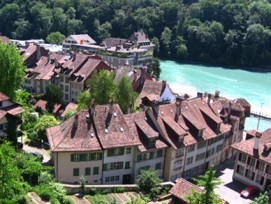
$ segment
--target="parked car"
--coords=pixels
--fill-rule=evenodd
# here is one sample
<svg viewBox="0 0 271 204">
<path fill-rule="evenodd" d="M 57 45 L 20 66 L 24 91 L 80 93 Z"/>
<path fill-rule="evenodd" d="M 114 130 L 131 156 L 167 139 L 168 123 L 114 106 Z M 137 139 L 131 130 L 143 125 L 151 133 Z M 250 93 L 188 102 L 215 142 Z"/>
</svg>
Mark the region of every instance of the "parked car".
<svg viewBox="0 0 271 204">
<path fill-rule="evenodd" d="M 241 194 L 242 197 L 247 198 L 248 198 L 258 193 L 259 193 L 259 189 L 257 187 L 253 186 L 248 186 L 243 190 L 242 190 L 240 194 Z"/>
</svg>

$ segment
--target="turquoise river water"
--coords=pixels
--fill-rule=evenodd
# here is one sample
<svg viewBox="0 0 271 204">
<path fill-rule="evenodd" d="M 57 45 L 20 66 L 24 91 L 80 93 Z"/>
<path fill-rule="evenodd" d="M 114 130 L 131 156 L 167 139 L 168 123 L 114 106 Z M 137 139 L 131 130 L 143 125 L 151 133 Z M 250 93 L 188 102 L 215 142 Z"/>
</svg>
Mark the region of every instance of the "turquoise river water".
<svg viewBox="0 0 271 204">
<path fill-rule="evenodd" d="M 206 92 L 215 93 L 216 89 L 220 91 L 220 95 L 230 99 L 241 98 L 245 98 L 251 105 L 254 112 L 262 113 L 271 117 L 271 73 L 246 71 L 241 69 L 232 69 L 228 68 L 186 64 L 181 64 L 174 61 L 166 60 L 160 60 L 162 72 L 159 80 L 167 80 L 171 87 L 175 93 L 183 94 L 186 93 L 195 97 L 197 92 Z M 245 129 L 257 129 L 258 122 L 258 118 L 251 117 L 247 119 Z M 259 130 L 263 131 L 271 127 L 271 121 L 261 118 L 259 124 Z"/>
</svg>

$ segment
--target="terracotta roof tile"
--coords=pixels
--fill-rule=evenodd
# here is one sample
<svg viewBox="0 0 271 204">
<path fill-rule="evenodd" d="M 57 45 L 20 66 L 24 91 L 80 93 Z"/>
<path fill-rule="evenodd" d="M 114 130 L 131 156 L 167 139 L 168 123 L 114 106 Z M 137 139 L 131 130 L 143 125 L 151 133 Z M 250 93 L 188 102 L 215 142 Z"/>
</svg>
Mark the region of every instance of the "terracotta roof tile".
<svg viewBox="0 0 271 204">
<path fill-rule="evenodd" d="M 24 112 L 24 110 L 21 106 L 17 104 L 13 104 L 13 105 L 5 107 L 6 108 L 0 108 L 3 110 L 12 115 L 14 115 L 14 116 Z"/>
<path fill-rule="evenodd" d="M 5 93 L 0 92 L 0 102 L 5 101 L 11 99 L 9 97 L 4 94 Z"/>
<path fill-rule="evenodd" d="M 87 110 L 82 110 L 65 121 L 61 124 L 57 126 L 53 127 L 47 129 L 47 135 L 52 152 L 53 151 L 60 152 L 65 151 L 69 152 L 70 151 L 80 152 L 81 151 L 94 151 L 102 149 L 98 140 L 96 132 L 95 133 L 93 122 L 90 126 L 88 122 L 87 115 L 89 114 Z M 76 117 L 78 117 L 78 121 L 76 124 Z"/>
<path fill-rule="evenodd" d="M 248 140 L 237 143 L 232 145 L 233 148 L 249 155 L 252 156 L 259 157 L 257 158 L 267 163 L 271 164 L 271 153 L 270 155 L 271 150 L 270 147 L 265 147 L 266 144 L 270 144 L 271 142 L 271 128 L 263 132 L 259 143 L 259 148 L 258 152 L 255 152 L 253 149 L 255 141 L 255 137 L 252 138 Z"/>
<path fill-rule="evenodd" d="M 78 105 L 74 103 L 70 102 L 65 108 L 66 109 L 62 112 L 61 117 L 64 117 L 65 116 L 67 112 L 72 111 L 76 111 Z"/>
<path fill-rule="evenodd" d="M 83 44 L 81 43 L 86 44 L 96 44 L 96 43 L 89 35 L 85 34 L 78 34 L 76 35 L 70 35 L 70 37 L 74 39 L 77 43 L 78 44 Z"/>
<path fill-rule="evenodd" d="M 4 119 L 4 116 L 8 113 L 6 111 L 2 110 L 0 110 L 0 121 L 3 117 Z"/>
<path fill-rule="evenodd" d="M 39 107 L 44 111 L 46 111 L 46 107 L 47 101 L 41 99 L 37 101 L 37 103 L 32 107 L 36 108 Z M 61 106 L 61 104 L 54 104 L 53 114 L 54 112 L 54 114 L 58 112 Z"/>
<path fill-rule="evenodd" d="M 94 121 L 97 132 L 103 148 L 121 147 L 126 146 L 131 146 L 140 144 L 138 138 L 134 133 L 134 132 L 130 130 L 127 124 L 124 116 L 119 106 L 120 105 L 114 104 L 113 107 L 113 113 L 111 116 L 109 113 L 109 109 L 107 105 L 96 106 L 95 110 L 95 114 Z M 108 125 L 108 128 L 106 128 L 106 125 Z"/>
</svg>

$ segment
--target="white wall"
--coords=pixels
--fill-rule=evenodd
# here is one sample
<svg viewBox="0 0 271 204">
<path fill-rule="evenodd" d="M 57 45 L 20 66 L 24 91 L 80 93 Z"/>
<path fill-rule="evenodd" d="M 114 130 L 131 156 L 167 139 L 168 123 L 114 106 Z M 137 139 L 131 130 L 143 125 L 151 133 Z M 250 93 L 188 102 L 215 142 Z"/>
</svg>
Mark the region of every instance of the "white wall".
<svg viewBox="0 0 271 204">
<path fill-rule="evenodd" d="M 167 84 L 166 87 L 164 91 L 160 97 L 159 101 L 161 102 L 165 100 L 175 101 L 176 98 L 175 97 L 169 88 Z"/>
</svg>

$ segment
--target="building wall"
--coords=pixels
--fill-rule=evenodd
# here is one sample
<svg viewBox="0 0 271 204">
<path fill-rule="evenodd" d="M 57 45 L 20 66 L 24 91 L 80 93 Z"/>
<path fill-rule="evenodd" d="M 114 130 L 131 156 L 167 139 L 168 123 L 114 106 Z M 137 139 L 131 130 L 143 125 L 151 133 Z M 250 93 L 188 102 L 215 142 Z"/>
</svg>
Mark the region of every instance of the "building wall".
<svg viewBox="0 0 271 204">
<path fill-rule="evenodd" d="M 80 177 L 81 175 L 85 177 L 87 181 L 88 184 L 101 184 L 102 174 L 102 160 L 92 161 L 86 161 L 72 162 L 71 159 L 71 154 L 73 153 L 68 152 L 66 153 L 53 153 L 55 172 L 56 179 L 60 182 L 67 183 L 79 183 L 80 181 Z M 73 169 L 75 168 L 79 168 L 79 176 L 73 176 Z M 85 168 L 89 168 L 90 166 L 91 170 L 90 176 L 86 176 L 85 173 Z M 94 175 L 94 167 L 98 167 L 99 169 L 99 173 L 98 175 Z M 81 152 L 84 153 L 94 153 L 92 152 Z"/>
<path fill-rule="evenodd" d="M 12 105 L 15 104 L 9 100 L 4 100 L 6 101 L 2 101 L 2 106 L 1 104 L 0 108 L 4 108 Z"/>
<path fill-rule="evenodd" d="M 154 157 L 153 159 L 149 159 L 140 161 L 137 160 L 137 155 L 141 154 L 139 153 L 141 152 L 137 151 L 135 161 L 136 159 L 135 168 L 135 178 L 138 174 L 139 175 L 141 167 L 142 168 L 155 169 L 157 173 L 158 176 L 162 178 L 163 176 L 164 163 L 165 155 L 165 149 L 163 149 L 162 155 L 161 157 L 157 157 L 157 150 L 151 151 L 147 153 L 153 152 L 154 153 Z M 160 169 L 156 169 L 156 166 L 159 162 L 161 164 Z"/>
<path fill-rule="evenodd" d="M 166 100 L 173 101 L 175 100 L 175 97 L 169 88 L 167 84 L 166 87 L 164 91 L 160 97 L 159 101 L 161 102 Z"/>
<path fill-rule="evenodd" d="M 268 165 L 266 162 L 260 161 L 257 158 L 253 157 L 255 162 L 251 163 L 251 159 L 253 158 L 246 154 L 242 153 L 246 157 L 241 157 L 239 151 L 236 155 L 235 165 L 234 170 L 233 179 L 237 180 L 247 185 L 252 185 L 257 187 L 261 190 L 266 190 L 266 187 L 271 184 L 271 165 Z M 259 165 L 258 161 L 262 163 L 262 165 Z"/>
<path fill-rule="evenodd" d="M 134 159 L 134 157 L 135 147 L 127 147 L 124 149 L 124 153 L 123 155 L 115 156 L 108 156 L 108 149 L 104 151 L 104 159 L 103 163 L 106 164 L 111 164 L 115 162 L 123 162 L 123 167 L 120 169 L 113 170 L 109 170 L 103 171 L 103 183 L 106 184 L 121 184 L 124 182 L 123 177 L 125 175 L 130 175 L 130 178 L 133 179 Z M 125 164 L 126 162 L 130 162 L 130 168 L 126 169 L 125 168 Z M 114 176 L 115 177 L 113 181 L 111 178 L 109 180 L 109 182 L 107 177 L 113 177 Z M 131 152 L 129 154 L 127 151 L 128 148 L 131 148 Z M 116 179 L 116 176 L 119 176 L 119 179 Z"/>
</svg>

